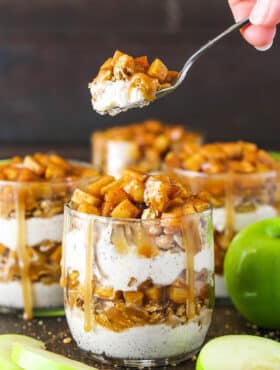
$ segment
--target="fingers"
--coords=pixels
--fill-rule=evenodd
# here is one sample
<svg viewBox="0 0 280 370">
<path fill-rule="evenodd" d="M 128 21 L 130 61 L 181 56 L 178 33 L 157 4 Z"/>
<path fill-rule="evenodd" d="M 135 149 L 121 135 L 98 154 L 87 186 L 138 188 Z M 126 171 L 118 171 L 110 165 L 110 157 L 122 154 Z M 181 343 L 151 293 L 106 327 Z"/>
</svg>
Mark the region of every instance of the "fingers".
<svg viewBox="0 0 280 370">
<path fill-rule="evenodd" d="M 253 9 L 256 2 L 256 0 L 228 0 L 230 6 L 235 19 L 237 22 L 247 18 L 250 14 Z"/>
<path fill-rule="evenodd" d="M 242 30 L 242 34 L 246 41 L 252 45 L 258 48 L 264 48 L 264 46 L 267 50 L 269 47 L 267 46 L 272 46 L 273 40 L 275 36 L 276 32 L 276 27 L 267 27 L 252 25 Z"/>
<path fill-rule="evenodd" d="M 273 27 L 280 22 L 280 1 L 278 0 L 257 0 L 255 5 L 250 15 L 250 20 L 252 24 L 256 25 L 260 25 L 268 27 Z"/>
<path fill-rule="evenodd" d="M 250 16 L 251 25 L 243 29 L 241 33 L 247 42 L 256 47 L 265 50 L 271 46 L 276 32 L 276 24 L 280 22 L 280 0 L 228 0 L 234 16 L 235 20 L 238 21 L 242 20 Z"/>
</svg>

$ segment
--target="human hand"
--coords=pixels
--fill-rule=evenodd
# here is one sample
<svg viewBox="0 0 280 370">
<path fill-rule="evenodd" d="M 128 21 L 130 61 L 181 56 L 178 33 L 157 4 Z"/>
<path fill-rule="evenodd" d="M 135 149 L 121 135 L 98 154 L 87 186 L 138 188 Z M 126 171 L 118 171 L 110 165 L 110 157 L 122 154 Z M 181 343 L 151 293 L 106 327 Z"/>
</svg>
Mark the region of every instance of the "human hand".
<svg viewBox="0 0 280 370">
<path fill-rule="evenodd" d="M 242 34 L 245 40 L 260 50 L 264 51 L 269 49 L 272 45 L 276 32 L 276 26 L 280 21 L 280 0 L 228 0 L 230 6 L 236 21 L 240 21 L 248 17 L 250 18 L 251 25 L 242 29 Z"/>
</svg>

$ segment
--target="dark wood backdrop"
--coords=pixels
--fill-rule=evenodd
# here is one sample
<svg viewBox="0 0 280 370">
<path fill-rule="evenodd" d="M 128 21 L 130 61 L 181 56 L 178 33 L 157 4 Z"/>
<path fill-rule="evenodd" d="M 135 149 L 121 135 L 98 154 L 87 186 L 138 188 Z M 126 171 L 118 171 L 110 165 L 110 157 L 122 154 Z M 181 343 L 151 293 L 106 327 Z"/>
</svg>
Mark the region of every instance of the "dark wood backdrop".
<svg viewBox="0 0 280 370">
<path fill-rule="evenodd" d="M 90 132 L 97 128 L 140 120 L 150 117 L 158 117 L 172 122 L 183 123 L 206 133 L 209 140 L 249 139 L 267 147 L 280 148 L 279 126 L 280 108 L 279 92 L 280 86 L 279 37 L 271 51 L 262 53 L 247 45 L 237 33 L 211 51 L 194 66 L 186 82 L 174 95 L 164 99 L 143 110 L 134 110 L 114 118 L 98 116 L 91 108 L 87 84 L 94 75 L 101 62 L 117 48 L 135 55 L 147 54 L 151 57 L 159 56 L 165 60 L 170 68 L 180 68 L 186 57 L 206 41 L 233 22 L 226 0 L 33 0 L 0 0 L 0 145 L 12 143 L 87 143 Z"/>
</svg>

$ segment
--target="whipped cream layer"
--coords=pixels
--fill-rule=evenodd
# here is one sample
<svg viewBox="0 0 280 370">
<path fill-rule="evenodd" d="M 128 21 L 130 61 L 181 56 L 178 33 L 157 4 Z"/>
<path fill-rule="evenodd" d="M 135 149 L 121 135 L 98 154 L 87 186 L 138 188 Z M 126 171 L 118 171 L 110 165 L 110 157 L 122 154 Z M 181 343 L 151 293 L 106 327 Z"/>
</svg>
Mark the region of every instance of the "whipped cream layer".
<svg viewBox="0 0 280 370">
<path fill-rule="evenodd" d="M 96 259 L 93 266 L 93 270 L 97 277 L 102 283 L 102 285 L 114 288 L 114 290 L 135 291 L 140 284 L 149 279 L 152 279 L 153 283 L 164 286 L 172 284 L 177 278 L 186 268 L 187 260 L 185 251 L 176 252 L 166 251 L 152 258 L 146 258 L 138 255 L 136 246 L 132 245 L 128 247 L 128 252 L 124 254 L 118 253 L 115 246 L 111 243 L 112 226 L 108 225 L 107 227 L 103 227 L 100 233 L 95 252 Z M 80 271 L 80 281 L 84 281 L 85 276 L 86 256 L 86 233 L 81 230 L 72 230 L 66 237 L 66 263 L 67 269 Z M 194 267 L 195 271 L 200 271 L 204 268 L 211 271 L 213 270 L 214 260 L 213 253 L 210 246 L 205 245 L 201 251 L 194 256 Z M 134 282 L 130 284 L 132 277 Z"/>
<path fill-rule="evenodd" d="M 62 240 L 63 220 L 63 213 L 55 216 L 46 218 L 34 217 L 26 219 L 26 238 L 28 246 L 33 246 L 45 240 L 56 241 L 58 242 Z M 17 250 L 18 226 L 18 221 L 14 218 L 8 219 L 0 218 L 0 243 L 4 245 L 4 246 L 13 250 Z"/>
<path fill-rule="evenodd" d="M 63 290 L 59 284 L 54 284 L 48 285 L 37 282 L 32 284 L 32 300 L 34 308 L 57 308 L 63 306 Z M 18 309 L 23 309 L 24 307 L 22 288 L 22 283 L 19 281 L 13 281 L 9 282 L 0 282 L 0 306 Z"/>
<path fill-rule="evenodd" d="M 92 97 L 92 103 L 94 110 L 101 114 L 106 114 L 115 115 L 123 111 L 136 107 L 140 107 L 140 108 L 149 104 L 141 90 L 139 88 L 130 86 L 130 81 L 126 80 L 119 80 L 117 81 L 113 81 L 95 82 L 90 84 L 90 90 Z"/>
<path fill-rule="evenodd" d="M 107 174 L 111 175 L 117 178 L 121 176 L 123 170 L 128 167 L 134 164 L 134 159 L 136 144 L 132 142 L 126 141 L 115 141 L 111 140 L 106 143 L 107 155 L 106 153 L 107 158 L 106 163 L 106 170 Z"/>
<path fill-rule="evenodd" d="M 211 310 L 206 309 L 202 311 L 200 315 L 186 324 L 173 327 L 165 324 L 151 325 L 147 325 L 131 328 L 122 332 L 115 332 L 107 329 L 99 325 L 95 325 L 93 330 L 89 332 L 84 332 L 84 321 L 83 312 L 78 309 L 71 310 L 67 309 L 66 314 L 69 327 L 78 346 L 82 349 L 98 355 L 104 355 L 109 357 L 125 359 L 154 359 L 167 358 L 190 353 L 198 349 L 202 344 L 204 340 L 211 321 Z"/>
<path fill-rule="evenodd" d="M 234 230 L 239 231 L 251 224 L 265 219 L 272 218 L 277 216 L 277 209 L 270 205 L 258 205 L 255 211 L 245 212 L 234 212 Z M 219 208 L 213 208 L 213 223 L 214 227 L 217 231 L 221 232 L 225 229 L 226 225 L 226 209 L 223 207 Z"/>
</svg>

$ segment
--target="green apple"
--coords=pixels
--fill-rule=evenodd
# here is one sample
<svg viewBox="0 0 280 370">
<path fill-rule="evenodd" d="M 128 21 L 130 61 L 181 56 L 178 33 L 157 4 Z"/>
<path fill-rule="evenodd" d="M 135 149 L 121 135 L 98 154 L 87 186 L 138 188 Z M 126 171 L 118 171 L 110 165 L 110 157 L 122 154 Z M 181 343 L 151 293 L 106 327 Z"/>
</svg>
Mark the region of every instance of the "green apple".
<svg viewBox="0 0 280 370">
<path fill-rule="evenodd" d="M 250 321 L 261 327 L 275 329 L 280 328 L 280 218 L 275 218 L 258 222 L 247 227 L 240 232 L 233 240 L 229 248 L 225 259 L 224 270 L 227 288 L 231 299 L 238 310 Z"/>
<path fill-rule="evenodd" d="M 11 361 L 11 356 L 12 344 L 15 342 L 30 346 L 30 348 L 44 348 L 44 343 L 40 341 L 33 339 L 33 338 L 21 335 L 14 335 L 7 334 L 3 335 L 0 335 L 0 370 L 20 370 L 21 368 Z"/>
<path fill-rule="evenodd" d="M 33 312 L 34 317 L 40 318 L 49 317 L 56 317 L 65 316 L 65 311 L 62 309 L 34 309 Z"/>
<path fill-rule="evenodd" d="M 12 349 L 11 358 L 17 365 L 26 370 L 90 370 L 97 370 L 97 369 L 69 359 L 60 355 L 47 351 L 37 348 L 32 347 L 21 343 L 13 343 Z"/>
<path fill-rule="evenodd" d="M 268 153 L 277 161 L 280 161 L 280 152 L 274 151 L 272 151 Z"/>
<path fill-rule="evenodd" d="M 196 365 L 196 370 L 275 370 L 280 369 L 280 343 L 272 340 L 255 336 L 245 335 L 229 335 L 216 338 L 208 342 L 202 349 L 198 357 Z"/>
</svg>

